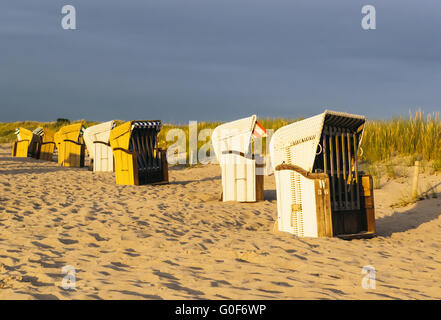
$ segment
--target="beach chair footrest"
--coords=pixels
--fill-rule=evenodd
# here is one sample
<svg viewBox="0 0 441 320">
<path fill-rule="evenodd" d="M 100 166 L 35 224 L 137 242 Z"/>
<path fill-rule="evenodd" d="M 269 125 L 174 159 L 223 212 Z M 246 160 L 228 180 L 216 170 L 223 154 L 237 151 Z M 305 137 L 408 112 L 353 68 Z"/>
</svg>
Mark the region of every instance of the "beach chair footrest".
<svg viewBox="0 0 441 320">
<path fill-rule="evenodd" d="M 365 231 L 367 232 L 363 232 L 352 234 L 340 234 L 335 236 L 337 237 L 345 240 L 360 239 L 368 239 L 372 238 L 376 236 L 376 233 L 374 232 L 369 232 Z"/>
</svg>

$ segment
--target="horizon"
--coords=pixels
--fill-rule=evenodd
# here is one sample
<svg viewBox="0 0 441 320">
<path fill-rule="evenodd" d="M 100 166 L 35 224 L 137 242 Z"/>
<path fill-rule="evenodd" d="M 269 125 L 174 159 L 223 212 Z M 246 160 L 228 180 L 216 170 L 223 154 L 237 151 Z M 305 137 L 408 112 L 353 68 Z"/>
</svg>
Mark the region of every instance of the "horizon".
<svg viewBox="0 0 441 320">
<path fill-rule="evenodd" d="M 396 119 L 402 119 L 407 120 L 416 116 L 414 115 L 421 113 L 423 121 L 424 120 L 431 116 L 440 117 L 440 112 L 438 111 L 427 113 L 424 110 L 419 109 L 415 110 L 409 110 L 407 116 L 402 114 L 400 115 L 393 115 L 387 118 L 370 118 L 366 117 L 366 121 L 370 121 L 374 122 L 381 121 L 392 121 Z M 200 123 L 228 122 L 229 120 L 222 121 L 216 120 L 194 120 L 190 119 L 183 122 L 178 122 L 168 121 L 166 122 L 161 120 L 163 125 L 167 125 L 186 126 L 191 121 L 196 121 Z M 286 120 L 291 120 L 295 121 L 300 120 L 308 118 L 300 115 L 300 116 L 295 118 L 271 117 L 257 117 L 257 120 L 273 120 L 277 119 Z M 9 123 L 21 123 L 25 122 L 44 123 L 56 123 L 57 119 L 53 120 L 47 121 L 30 120 L 26 120 L 10 121 L 6 122 L 0 121 L 0 123 L 6 124 Z M 71 123 L 83 121 L 88 122 L 95 122 L 100 123 L 105 122 L 110 120 L 103 120 L 77 119 L 72 119 L 62 118 L 67 120 Z M 140 119 L 110 119 L 116 121 L 120 121 L 124 122 L 136 120 L 142 120 Z M 142 119 L 145 120 L 154 120 L 152 119 Z M 335 109 L 330 111 L 336 111 Z M 238 120 L 236 119 L 230 119 L 233 120 Z M 324 112 L 325 110 L 321 111 Z"/>
</svg>

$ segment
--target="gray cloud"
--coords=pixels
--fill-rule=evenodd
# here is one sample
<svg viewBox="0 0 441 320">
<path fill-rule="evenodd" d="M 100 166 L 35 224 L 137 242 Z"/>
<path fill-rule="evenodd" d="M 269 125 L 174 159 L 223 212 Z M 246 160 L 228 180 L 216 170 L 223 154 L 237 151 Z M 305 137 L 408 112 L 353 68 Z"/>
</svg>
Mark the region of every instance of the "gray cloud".
<svg viewBox="0 0 441 320">
<path fill-rule="evenodd" d="M 405 114 L 411 109 L 421 108 L 427 112 L 440 111 L 441 58 L 440 27 L 441 4 L 434 0 L 410 1 L 308 0 L 128 0 L 124 1 L 46 0 L 39 3 L 29 0 L 4 0 L 0 5 L 0 122 L 29 119 L 47 121 L 60 117 L 95 120 L 153 118 L 182 123 L 188 120 L 230 120 L 253 113 L 263 116 L 295 117 L 312 115 L 328 108 L 363 114 L 374 118 Z M 61 6 L 72 3 L 77 9 L 78 31 L 61 30 Z M 377 8 L 377 31 L 361 30 L 361 6 L 372 3 Z"/>
</svg>

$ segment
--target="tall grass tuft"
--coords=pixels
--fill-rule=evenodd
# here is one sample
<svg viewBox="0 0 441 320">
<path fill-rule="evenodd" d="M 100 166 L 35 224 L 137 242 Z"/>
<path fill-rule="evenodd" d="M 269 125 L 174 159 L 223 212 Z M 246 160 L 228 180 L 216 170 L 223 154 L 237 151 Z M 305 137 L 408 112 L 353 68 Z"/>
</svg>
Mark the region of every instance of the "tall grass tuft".
<svg viewBox="0 0 441 320">
<path fill-rule="evenodd" d="M 406 119 L 402 117 L 388 121 L 384 120 L 368 121 L 363 139 L 362 146 L 363 152 L 362 159 L 373 161 L 387 160 L 394 156 L 409 156 L 429 161 L 437 161 L 441 160 L 441 125 L 439 113 L 435 113 L 424 116 L 423 111 L 417 111 Z"/>
</svg>

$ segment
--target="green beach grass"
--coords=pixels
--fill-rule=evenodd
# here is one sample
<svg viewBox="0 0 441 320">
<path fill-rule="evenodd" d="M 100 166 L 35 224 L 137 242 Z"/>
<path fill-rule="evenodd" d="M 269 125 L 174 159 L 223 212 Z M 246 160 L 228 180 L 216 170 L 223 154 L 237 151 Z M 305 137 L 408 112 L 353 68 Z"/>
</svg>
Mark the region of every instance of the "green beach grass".
<svg viewBox="0 0 441 320">
<path fill-rule="evenodd" d="M 386 162 L 395 157 L 406 157 L 409 166 L 416 160 L 425 160 L 437 171 L 441 171 L 441 120 L 438 112 L 426 115 L 420 110 L 405 117 L 396 117 L 390 120 L 368 120 L 366 126 L 361 146 L 362 150 L 360 160 L 368 164 L 380 162 Z M 23 127 L 32 130 L 38 127 L 44 127 L 56 131 L 66 123 L 62 118 L 58 121 L 50 122 L 37 122 L 31 121 L 7 123 L 0 123 L 0 143 L 6 143 L 14 141 L 16 137 L 14 133 L 17 127 Z M 169 130 L 178 128 L 184 131 L 188 141 L 189 129 L 188 125 L 164 124 L 159 136 L 159 146 L 168 147 L 175 141 L 166 141 L 166 137 Z M 258 120 L 264 128 L 271 129 L 275 131 L 281 127 L 301 119 L 265 118 Z M 198 122 L 198 133 L 205 129 L 213 129 L 222 122 Z M 98 123 L 82 120 L 78 120 L 70 123 L 82 122 L 87 127 Z M 208 142 L 208 138 L 204 141 L 198 141 L 198 149 L 204 144 Z M 266 148 L 266 138 L 262 142 L 262 149 L 265 154 Z"/>
</svg>

